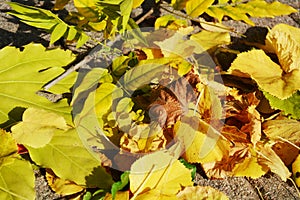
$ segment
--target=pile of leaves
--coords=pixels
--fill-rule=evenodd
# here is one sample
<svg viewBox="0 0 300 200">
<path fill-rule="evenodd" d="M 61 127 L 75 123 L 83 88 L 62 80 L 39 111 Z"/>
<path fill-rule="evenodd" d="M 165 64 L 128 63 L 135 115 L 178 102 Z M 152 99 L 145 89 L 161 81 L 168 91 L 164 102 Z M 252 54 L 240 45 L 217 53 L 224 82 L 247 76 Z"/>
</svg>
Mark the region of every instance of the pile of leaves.
<svg viewBox="0 0 300 200">
<path fill-rule="evenodd" d="M 10 13 L 29 25 L 49 31 L 51 35 L 50 45 L 64 37 L 66 44 L 75 42 L 79 48 L 89 39 L 85 31 L 103 31 L 104 37 L 116 42 L 101 43 L 101 50 L 97 49 L 81 62 L 79 71 L 74 70 L 66 76 L 60 76 L 66 72 L 65 68 L 75 62 L 76 56 L 71 51 L 58 48 L 49 50 L 39 44 L 28 44 L 21 50 L 14 47 L 6 47 L 0 50 L 1 65 L 0 92 L 2 103 L 0 109 L 1 131 L 0 180 L 0 199 L 35 199 L 33 167 L 46 168 L 47 182 L 56 193 L 75 199 L 187 199 L 196 196 L 200 199 L 211 198 L 227 199 L 226 194 L 209 187 L 195 186 L 193 180 L 197 171 L 196 164 L 201 167 L 208 178 L 223 178 L 229 176 L 242 176 L 257 178 L 271 171 L 279 175 L 284 182 L 292 177 L 299 188 L 300 158 L 299 154 L 300 136 L 300 29 L 282 23 L 269 30 L 262 43 L 242 40 L 246 50 L 242 51 L 235 49 L 229 33 L 233 30 L 221 24 L 224 15 L 254 25 L 248 16 L 259 17 L 270 17 L 297 12 L 292 8 L 278 2 L 268 3 L 262 0 L 242 1 L 238 0 L 232 1 L 223 0 L 215 1 L 194 0 L 165 2 L 157 1 L 157 6 L 173 14 L 157 17 L 153 29 L 144 31 L 130 17 L 131 10 L 141 5 L 143 1 L 131 0 L 97 1 L 73 0 L 78 12 L 71 12 L 64 22 L 51 11 L 15 3 L 8 3 L 14 9 Z M 63 9 L 68 2 L 57 0 L 53 10 Z M 224 55 L 231 59 L 224 61 Z"/>
</svg>

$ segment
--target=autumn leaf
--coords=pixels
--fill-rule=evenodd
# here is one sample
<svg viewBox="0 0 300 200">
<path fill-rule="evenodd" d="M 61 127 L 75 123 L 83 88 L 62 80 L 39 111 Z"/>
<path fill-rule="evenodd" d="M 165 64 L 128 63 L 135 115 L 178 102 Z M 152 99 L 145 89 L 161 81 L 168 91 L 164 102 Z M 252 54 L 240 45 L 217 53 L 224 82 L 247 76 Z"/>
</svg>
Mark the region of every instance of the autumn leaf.
<svg viewBox="0 0 300 200">
<path fill-rule="evenodd" d="M 267 144 L 263 146 L 261 145 L 258 152 L 257 152 L 260 157 L 258 161 L 262 166 L 267 166 L 272 172 L 277 174 L 283 181 L 286 181 L 291 175 L 290 171 L 288 169 L 284 164 L 280 158 L 272 149 L 270 145 Z"/>
<path fill-rule="evenodd" d="M 214 1 L 215 0 L 188 0 L 186 4 L 186 11 L 189 16 L 193 17 L 197 17 L 206 11 L 208 7 L 212 5 Z"/>
<path fill-rule="evenodd" d="M 232 64 L 229 71 L 233 73 L 235 69 L 243 73 L 249 74 L 251 78 L 255 80 L 261 89 L 276 97 L 282 100 L 292 96 L 296 91 L 300 89 L 300 82 L 298 81 L 300 77 L 300 70 L 299 66 L 300 60 L 298 56 L 300 52 L 300 43 L 292 38 L 294 37 L 292 36 L 300 34 L 300 29 L 294 29 L 290 29 L 285 26 L 279 26 L 282 28 L 275 28 L 270 31 L 267 36 L 267 41 L 269 41 L 269 46 L 273 48 L 279 60 L 279 64 L 272 61 L 266 54 L 263 50 L 253 50 L 239 54 Z M 291 34 L 291 30 L 292 30 L 293 35 Z"/>
<path fill-rule="evenodd" d="M 62 179 L 56 176 L 51 169 L 47 169 L 46 172 L 46 177 L 48 184 L 55 193 L 65 196 L 68 195 L 72 195 L 80 192 L 84 190 L 84 187 L 78 185 L 73 182 L 68 180 Z"/>
<path fill-rule="evenodd" d="M 0 58 L 2 62 L 0 69 L 1 76 L 0 81 L 1 85 L 0 88 L 0 92 L 2 103 L 0 107 L 1 112 L 0 119 L 1 124 L 9 119 L 8 113 L 15 107 L 34 107 L 43 109 L 60 114 L 65 118 L 68 124 L 72 124 L 71 115 L 70 116 L 71 108 L 65 98 L 54 104 L 47 99 L 36 95 L 36 92 L 42 88 L 46 83 L 62 73 L 65 70 L 61 67 L 70 63 L 75 58 L 70 51 L 64 51 L 60 49 L 46 50 L 41 44 L 27 44 L 22 52 L 18 49 L 14 47 L 6 47 L 0 50 Z M 15 123 L 16 119 L 11 118 L 11 123 Z M 14 59 L 11 59 L 10 55 L 15 55 Z"/>
<path fill-rule="evenodd" d="M 176 195 L 179 200 L 196 199 L 212 199 L 225 200 L 229 200 L 229 198 L 222 192 L 209 186 L 194 186 L 192 187 L 186 187 Z"/>
<path fill-rule="evenodd" d="M 298 156 L 294 162 L 293 162 L 292 166 L 293 176 L 296 183 L 299 188 L 300 186 L 300 155 L 298 155 Z"/>
<path fill-rule="evenodd" d="M 86 185 L 90 187 L 110 188 L 112 183 L 112 179 L 110 175 L 100 166 L 99 160 L 94 157 L 87 149 L 82 143 L 79 137 L 76 129 L 70 129 L 66 131 L 56 130 L 50 142 L 43 147 L 39 148 L 35 148 L 26 146 L 33 161 L 39 165 L 45 168 L 51 168 L 56 175 L 60 178 L 75 182 L 76 184 L 84 186 Z M 103 181 L 99 181 L 100 178 Z M 32 138 L 33 140 L 36 138 Z"/>
<path fill-rule="evenodd" d="M 256 25 L 249 18 L 248 16 L 257 17 L 272 17 L 283 15 L 287 15 L 297 11 L 297 10 L 285 4 L 275 1 L 271 3 L 264 1 L 259 1 L 253 0 L 255 1 L 231 1 L 219 2 L 219 4 L 211 5 L 205 12 L 209 15 L 216 18 L 221 22 L 224 16 L 228 16 L 235 20 L 242 20 L 247 23 L 251 25 Z"/>
<path fill-rule="evenodd" d="M 129 191 L 118 191 L 115 196 L 114 198 L 113 195 L 109 193 L 106 194 L 104 198 L 104 200 L 129 200 Z"/>
<path fill-rule="evenodd" d="M 0 199 L 34 199 L 35 197 L 34 183 L 35 179 L 33 171 L 31 164 L 27 161 L 22 159 L 17 153 L 17 146 L 16 142 L 11 135 L 11 134 L 1 129 L 0 130 L 0 180 Z"/>
<path fill-rule="evenodd" d="M 196 117 L 184 117 L 176 123 L 175 128 L 175 139 L 182 143 L 184 147 L 184 152 L 183 156 L 188 162 L 195 163 L 195 162 L 200 163 L 206 163 L 210 162 L 219 161 L 226 155 L 229 149 L 229 143 L 221 137 L 220 133 L 215 129 L 204 121 L 200 120 Z"/>
<path fill-rule="evenodd" d="M 276 141 L 282 141 L 282 138 L 291 142 L 295 144 L 299 144 L 300 142 L 300 122 L 296 120 L 290 119 L 284 118 L 286 119 L 279 119 L 269 120 L 263 123 L 262 128 L 263 126 L 263 131 L 267 136 L 270 139 Z"/>
<path fill-rule="evenodd" d="M 56 129 L 57 130 L 66 130 L 70 128 L 65 122 L 64 118 L 54 113 L 49 112 L 41 109 L 32 108 L 28 108 L 23 114 L 23 121 L 12 127 L 12 133 L 17 142 L 24 145 L 28 145 L 35 148 L 41 147 L 49 143 Z"/>
<path fill-rule="evenodd" d="M 134 162 L 131 168 L 130 177 L 130 190 L 134 195 L 132 199 L 142 199 L 138 197 L 141 195 L 147 195 L 148 197 L 153 196 L 151 193 L 156 193 L 155 197 L 173 196 L 177 194 L 181 189 L 181 187 L 190 186 L 193 184 L 191 177 L 191 173 L 189 169 L 185 168 L 183 164 L 167 152 L 162 151 L 158 151 L 151 154 L 146 155 Z M 149 196 L 148 195 L 149 193 L 152 195 Z"/>
</svg>

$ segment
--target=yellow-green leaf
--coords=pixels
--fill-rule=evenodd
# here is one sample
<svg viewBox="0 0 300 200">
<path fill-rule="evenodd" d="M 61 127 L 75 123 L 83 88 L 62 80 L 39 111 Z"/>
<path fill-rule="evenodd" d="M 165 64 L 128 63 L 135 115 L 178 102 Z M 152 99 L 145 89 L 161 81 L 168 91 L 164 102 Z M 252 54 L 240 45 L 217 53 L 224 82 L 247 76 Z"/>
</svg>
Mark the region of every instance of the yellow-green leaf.
<svg viewBox="0 0 300 200">
<path fill-rule="evenodd" d="M 28 108 L 23 114 L 23 121 L 12 127 L 12 133 L 17 142 L 24 145 L 28 145 L 36 148 L 41 147 L 49 143 L 53 135 L 56 130 L 66 130 L 69 128 L 66 123 L 64 118 L 54 113 L 50 112 L 40 109 L 32 108 Z"/>
<path fill-rule="evenodd" d="M 0 144 L 1 148 L 0 149 L 0 199 L 11 199 L 22 200 L 33 199 L 35 198 L 34 183 L 35 177 L 30 162 L 21 159 L 21 158 L 17 153 L 17 146 L 16 142 L 11 135 L 11 134 L 1 129 L 0 130 Z"/>
<path fill-rule="evenodd" d="M 50 142 L 43 147 L 39 148 L 34 148 L 26 146 L 33 161 L 39 165 L 46 168 L 51 168 L 56 175 L 61 178 L 67 180 L 72 181 L 79 185 L 91 187 L 110 188 L 112 184 L 112 177 L 100 166 L 100 162 L 90 153 L 82 143 L 79 137 L 76 129 L 70 129 L 67 131 L 56 131 L 53 136 Z"/>
<path fill-rule="evenodd" d="M 61 23 L 60 23 L 56 25 L 53 30 L 51 36 L 50 40 L 50 44 L 52 44 L 56 41 L 60 39 L 60 38 L 64 36 L 65 32 L 66 32 L 68 27 L 67 24 Z"/>
<path fill-rule="evenodd" d="M 207 8 L 213 4 L 214 0 L 189 0 L 186 4 L 186 11 L 189 16 L 193 17 L 197 17 L 206 11 Z"/>
<path fill-rule="evenodd" d="M 42 86 L 65 71 L 61 66 L 65 66 L 75 59 L 71 51 L 64 51 L 60 49 L 46 50 L 41 44 L 27 44 L 22 52 L 18 49 L 14 47 L 6 47 L 0 51 L 0 57 L 1 61 L 0 70 L 0 94 L 1 98 L 0 115 L 0 124 L 10 119 L 9 124 L 15 123 L 16 119 L 12 116 L 9 117 L 8 113 L 17 107 L 33 107 L 40 108 L 57 113 L 63 116 L 69 124 L 72 124 L 71 119 L 71 109 L 66 99 L 64 99 L 54 104 L 47 99 L 43 97 L 36 95 L 36 92 L 42 88 Z M 11 59 L 11 55 L 14 55 L 14 59 Z"/>
</svg>

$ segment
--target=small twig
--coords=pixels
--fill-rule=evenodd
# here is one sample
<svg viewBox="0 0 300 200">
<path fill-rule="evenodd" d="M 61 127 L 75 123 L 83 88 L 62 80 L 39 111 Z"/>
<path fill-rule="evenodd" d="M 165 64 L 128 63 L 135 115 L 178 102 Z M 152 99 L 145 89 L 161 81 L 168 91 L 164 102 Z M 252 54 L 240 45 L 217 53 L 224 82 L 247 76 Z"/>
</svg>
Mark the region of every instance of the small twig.
<svg viewBox="0 0 300 200">
<path fill-rule="evenodd" d="M 300 192 L 296 184 L 292 178 L 288 178 L 288 181 L 289 179 L 292 183 L 297 192 L 299 197 L 300 197 Z"/>
<path fill-rule="evenodd" d="M 140 24 L 142 22 L 148 17 L 152 14 L 153 14 L 154 10 L 152 7 L 148 12 L 135 22 L 137 23 L 135 24 Z"/>
</svg>

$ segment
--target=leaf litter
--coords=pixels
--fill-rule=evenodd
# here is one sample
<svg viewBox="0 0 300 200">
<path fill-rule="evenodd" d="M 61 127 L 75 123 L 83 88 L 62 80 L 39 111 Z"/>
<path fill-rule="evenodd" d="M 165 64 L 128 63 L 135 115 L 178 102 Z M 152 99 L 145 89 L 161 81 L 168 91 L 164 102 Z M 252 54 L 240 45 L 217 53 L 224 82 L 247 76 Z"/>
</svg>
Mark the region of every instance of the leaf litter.
<svg viewBox="0 0 300 200">
<path fill-rule="evenodd" d="M 213 198 L 228 199 L 225 195 L 209 187 L 193 186 L 191 170 L 176 159 L 181 156 L 188 163 L 200 164 L 208 178 L 224 178 L 228 176 L 244 176 L 254 178 L 260 177 L 270 171 L 278 175 L 284 182 L 292 176 L 288 168 L 292 162 L 292 170 L 295 181 L 298 185 L 299 166 L 298 113 L 285 112 L 287 105 L 277 103 L 275 107 L 272 98 L 278 98 L 281 103 L 298 94 L 298 63 L 297 52 L 300 40 L 291 36 L 300 30 L 283 25 L 279 25 L 270 30 L 266 40 L 266 45 L 259 50 L 252 50 L 238 54 L 228 71 L 221 72 L 243 78 L 251 78 L 259 86 L 253 91 L 244 91 L 227 85 L 219 87 L 222 83 L 215 81 L 214 73 L 220 72 L 214 68 L 199 72 L 199 66 L 194 62 L 187 62 L 168 51 L 174 51 L 165 48 L 167 39 L 183 47 L 174 54 L 182 53 L 182 49 L 187 50 L 183 56 L 189 61 L 194 58 L 192 52 L 201 53 L 192 42 L 184 42 L 178 35 L 190 35 L 192 28 L 183 23 L 181 27 L 175 26 L 175 32 L 171 33 L 165 41 L 150 41 L 156 45 L 154 50 L 141 45 L 131 52 L 134 56 L 122 55 L 121 62 L 134 60 L 138 63 L 130 66 L 128 62 L 120 70 L 113 68 L 114 74 L 107 73 L 101 80 L 77 87 L 71 104 L 84 103 L 79 113 L 75 112 L 74 125 L 55 113 L 30 107 L 23 113 L 23 121 L 12 127 L 12 132 L 18 142 L 22 143 L 28 150 L 32 160 L 40 166 L 51 169 L 47 176 L 54 190 L 65 195 L 80 193 L 85 188 L 104 188 L 105 199 L 143 199 L 147 198 L 166 199 L 183 199 L 196 195 L 202 198 Z M 119 149 L 113 157 L 104 152 L 98 153 L 88 151 L 86 147 L 91 145 L 77 135 L 76 129 L 90 127 L 87 118 L 93 117 L 93 96 L 99 104 L 95 106 L 96 118 L 91 123 L 97 121 L 104 134 Z M 114 173 L 112 166 L 124 165 L 125 159 L 127 167 L 119 166 L 129 170 L 129 188 L 125 189 L 125 183 L 111 196 L 108 191 L 113 182 L 112 177 Z M 193 40 L 206 50 L 213 50 L 229 43 L 227 34 L 222 32 L 221 36 L 211 35 L 220 39 L 205 47 L 201 34 L 192 34 L 189 41 Z M 266 98 L 274 109 L 278 109 L 266 117 L 256 109 L 262 99 L 258 97 L 262 90 Z M 105 146 L 103 139 L 94 131 L 87 130 L 86 133 L 97 147 Z M 292 157 L 285 156 L 281 147 L 282 143 L 288 144 L 295 153 Z M 189 3 L 185 7 L 192 16 L 203 12 Z M 56 123 L 37 123 L 36 119 L 45 117 L 50 116 Z M 20 131 L 27 125 L 36 134 L 30 134 Z M 90 89 L 85 100 L 78 94 Z M 205 9 L 214 9 L 211 2 L 206 2 Z M 91 70 L 85 78 L 93 77 L 97 72 Z M 48 135 L 42 140 L 37 134 L 43 134 L 46 130 Z M 277 60 L 271 59 L 267 53 L 271 53 L 277 56 Z M 241 19 L 251 24 L 240 12 Z M 254 67 L 261 66 L 263 62 L 263 72 Z M 70 167 L 71 171 L 63 171 L 66 166 Z M 25 115 L 33 111 L 33 117 Z M 132 96 L 127 96 L 127 92 L 132 92 Z M 273 85 L 276 80 L 279 87 Z M 75 170 L 77 177 L 72 176 Z M 27 46 L 29 50 L 34 47 Z M 35 131 L 42 129 L 41 133 Z"/>
</svg>

